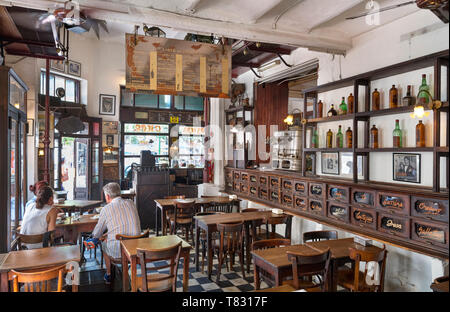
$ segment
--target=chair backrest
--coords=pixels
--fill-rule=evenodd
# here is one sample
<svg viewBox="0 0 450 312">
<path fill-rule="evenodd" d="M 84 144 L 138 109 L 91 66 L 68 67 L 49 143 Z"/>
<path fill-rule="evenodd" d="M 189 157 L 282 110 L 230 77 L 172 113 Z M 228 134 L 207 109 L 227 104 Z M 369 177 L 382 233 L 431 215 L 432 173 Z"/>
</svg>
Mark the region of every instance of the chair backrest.
<svg viewBox="0 0 450 312">
<path fill-rule="evenodd" d="M 201 195 L 201 198 L 212 198 L 219 197 L 219 195 L 215 195 L 211 196 L 207 195 Z"/>
<path fill-rule="evenodd" d="M 300 286 L 300 278 L 318 275 L 320 276 L 319 283 L 309 288 L 316 287 L 320 287 L 322 291 L 327 291 L 327 284 L 328 272 L 330 264 L 331 254 L 330 249 L 328 249 L 324 252 L 319 254 L 307 256 L 296 252 L 287 251 L 288 258 L 292 263 L 292 267 L 294 287 L 299 290 Z"/>
<path fill-rule="evenodd" d="M 303 233 L 303 243 L 305 243 L 311 241 L 313 242 L 318 241 L 325 240 L 338 239 L 338 236 L 337 231 L 333 230 L 329 230 L 325 231 L 317 231 L 307 232 Z"/>
<path fill-rule="evenodd" d="M 291 240 L 289 239 L 281 239 L 275 238 L 277 239 L 270 239 L 255 241 L 252 244 L 252 250 L 255 250 L 273 248 L 283 246 L 290 246 L 291 244 Z"/>
<path fill-rule="evenodd" d="M 233 205 L 230 203 L 211 202 L 210 202 L 204 209 L 207 211 L 222 212 L 227 213 L 231 213 L 233 208 Z"/>
<path fill-rule="evenodd" d="M 244 209 L 240 212 L 244 213 L 249 212 L 253 212 L 264 211 L 264 209 L 254 208 L 247 208 L 245 209 Z"/>
<path fill-rule="evenodd" d="M 384 280 L 387 251 L 384 244 L 382 250 L 373 251 L 369 251 L 359 250 L 354 248 L 350 248 L 350 258 L 355 261 L 354 270 L 355 274 L 354 281 L 354 291 L 358 291 L 361 284 L 359 274 L 361 265 L 360 262 L 366 262 L 363 272 L 364 283 L 365 287 L 371 291 L 382 292 L 384 289 Z M 372 261 L 377 262 L 379 266 L 380 272 L 380 278 L 379 285 L 366 285 L 365 281 L 368 272 L 368 268 L 367 263 Z"/>
<path fill-rule="evenodd" d="M 177 223 L 177 219 L 191 219 L 195 213 L 194 208 L 195 210 L 195 201 L 191 201 L 193 202 L 177 202 L 176 205 L 175 214 L 174 219 L 176 224 Z"/>
<path fill-rule="evenodd" d="M 292 217 L 292 215 L 286 215 L 282 217 L 275 217 L 271 216 L 267 218 L 266 219 L 266 223 L 267 225 L 271 224 L 271 232 L 274 233 L 276 232 L 276 225 L 280 224 L 284 224 L 286 225 L 284 238 L 290 239 L 291 237 Z"/>
<path fill-rule="evenodd" d="M 222 223 L 217 223 L 217 229 L 220 235 L 220 250 L 224 250 L 225 242 L 226 240 L 227 242 L 228 251 L 233 251 L 238 245 L 242 244 L 243 223 L 241 220 L 240 222 Z"/>
<path fill-rule="evenodd" d="M 42 234 L 24 235 L 26 234 L 17 234 L 17 240 L 14 244 L 17 248 L 17 250 L 22 250 L 27 248 L 21 244 L 35 244 L 42 243 L 44 247 L 48 247 L 53 245 L 54 231 L 49 231 Z"/>
<path fill-rule="evenodd" d="M 163 198 L 168 199 L 185 199 L 185 195 L 175 195 L 171 196 L 166 196 Z"/>
<path fill-rule="evenodd" d="M 132 236 L 130 235 L 116 234 L 116 240 L 125 240 L 136 239 L 145 238 L 149 237 L 150 233 L 150 229 L 146 229 L 143 233 L 138 235 Z"/>
<path fill-rule="evenodd" d="M 19 271 L 11 270 L 8 274 L 12 276 L 13 284 L 13 292 L 19 292 L 22 290 L 25 292 L 48 292 L 52 291 L 61 292 L 63 291 L 63 278 L 67 270 L 65 264 L 49 268 L 34 270 Z M 57 278 L 57 286 L 55 291 L 51 289 L 52 284 L 51 281 Z M 19 283 L 23 284 L 23 288 L 19 287 Z M 72 291 L 76 290 L 76 288 L 72 288 Z"/>
<path fill-rule="evenodd" d="M 157 292 L 171 290 L 176 293 L 176 286 L 178 267 L 182 245 L 181 241 L 177 244 L 168 248 L 151 250 L 145 249 L 137 249 L 137 255 L 140 261 L 141 269 L 142 290 L 146 292 L 153 291 Z M 169 274 L 148 273 L 148 271 L 157 271 L 166 268 L 170 268 Z M 151 262 L 155 263 L 153 267 L 149 267 L 145 264 Z M 154 283 L 154 287 L 148 288 L 148 282 Z M 159 261 L 168 261 L 168 264 L 160 264 Z M 168 281 L 169 283 L 164 283 L 164 281 Z"/>
<path fill-rule="evenodd" d="M 212 215 L 219 214 L 219 213 L 212 211 L 208 211 L 210 212 L 198 212 L 194 215 L 197 216 L 201 216 Z"/>
</svg>

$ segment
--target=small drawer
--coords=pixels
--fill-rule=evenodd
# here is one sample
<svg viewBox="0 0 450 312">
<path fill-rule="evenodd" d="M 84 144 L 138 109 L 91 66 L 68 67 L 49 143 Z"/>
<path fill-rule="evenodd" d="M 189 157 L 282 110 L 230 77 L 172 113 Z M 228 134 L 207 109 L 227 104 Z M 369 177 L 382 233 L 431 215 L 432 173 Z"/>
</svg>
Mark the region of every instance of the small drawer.
<svg viewBox="0 0 450 312">
<path fill-rule="evenodd" d="M 411 215 L 424 218 L 446 222 L 448 222 L 449 218 L 449 214 L 448 210 L 449 202 L 448 200 L 444 200 L 422 197 L 411 196 Z"/>
<path fill-rule="evenodd" d="M 325 184 L 319 183 L 311 183 L 310 181 L 309 186 L 309 196 L 312 197 L 320 199 L 324 199 L 325 197 L 326 192 L 325 188 L 326 188 Z"/>
<path fill-rule="evenodd" d="M 287 191 L 292 192 L 293 188 L 293 181 L 289 179 L 284 179 L 283 177 L 282 182 L 282 189 L 283 191 Z"/>
<path fill-rule="evenodd" d="M 248 182 L 249 180 L 249 174 L 244 172 L 242 172 L 241 175 L 241 181 L 245 181 Z"/>
<path fill-rule="evenodd" d="M 261 188 L 260 187 L 258 196 L 260 199 L 269 200 L 269 195 L 267 189 Z"/>
<path fill-rule="evenodd" d="M 333 185 L 328 185 L 327 195 L 327 199 L 329 200 L 333 200 L 345 203 L 349 203 L 349 191 L 350 191 L 349 187 Z"/>
<path fill-rule="evenodd" d="M 226 189 L 229 190 L 233 190 L 233 182 L 229 181 L 227 181 L 226 184 Z"/>
<path fill-rule="evenodd" d="M 307 212 L 308 208 L 308 202 L 306 197 L 298 196 L 294 196 L 294 208 L 304 212 Z"/>
<path fill-rule="evenodd" d="M 318 215 L 326 216 L 326 208 L 323 201 L 314 199 L 309 199 L 308 206 L 308 212 Z"/>
<path fill-rule="evenodd" d="M 254 174 L 250 174 L 249 177 L 249 182 L 254 185 L 257 185 L 258 183 L 258 176 Z"/>
<path fill-rule="evenodd" d="M 258 197 L 258 188 L 255 186 L 251 185 L 250 187 L 249 185 L 249 195 L 254 197 Z"/>
<path fill-rule="evenodd" d="M 267 189 L 268 185 L 268 176 L 259 176 L 259 186 L 262 187 L 266 187 Z"/>
<path fill-rule="evenodd" d="M 233 190 L 237 192 L 241 191 L 240 190 L 240 183 L 238 182 L 234 182 L 233 185 Z"/>
<path fill-rule="evenodd" d="M 307 182 L 305 181 L 295 181 L 294 184 L 294 192 L 300 195 L 302 195 L 307 196 L 308 192 Z"/>
<path fill-rule="evenodd" d="M 327 216 L 330 218 L 347 223 L 349 223 L 350 215 L 350 209 L 348 205 L 340 204 L 342 203 L 337 203 L 333 201 L 329 201 L 328 203 L 327 201 Z"/>
<path fill-rule="evenodd" d="M 226 179 L 230 181 L 234 180 L 233 179 L 233 172 L 228 170 L 227 169 L 225 176 Z"/>
<path fill-rule="evenodd" d="M 378 213 L 378 231 L 405 238 L 409 239 L 410 235 L 410 220 L 407 218 L 401 217 L 397 215 L 393 215 L 384 213 Z"/>
<path fill-rule="evenodd" d="M 279 189 L 271 189 L 270 192 L 270 200 L 274 202 L 280 203 L 280 201 L 281 193 Z"/>
<path fill-rule="evenodd" d="M 248 183 L 242 182 L 240 184 L 240 192 L 246 195 L 248 194 Z"/>
<path fill-rule="evenodd" d="M 372 210 L 368 210 L 360 208 L 351 207 L 351 223 L 358 226 L 366 228 L 376 229 L 377 221 L 376 216 L 376 212 Z"/>
<path fill-rule="evenodd" d="M 281 178 L 277 177 L 270 176 L 269 179 L 269 184 L 271 189 L 279 189 L 281 185 Z"/>
<path fill-rule="evenodd" d="M 292 193 L 288 192 L 282 192 L 281 201 L 282 205 L 283 205 L 287 207 L 292 208 L 293 206 L 293 197 Z"/>
<path fill-rule="evenodd" d="M 384 210 L 392 214 L 396 214 L 409 215 L 410 203 L 410 199 L 409 195 L 405 195 L 385 192 L 377 192 L 377 208 Z"/>
<path fill-rule="evenodd" d="M 238 171 L 233 171 L 233 176 L 235 181 L 241 180 L 240 179 L 240 172 Z"/>
<path fill-rule="evenodd" d="M 351 200 L 352 206 L 363 208 L 374 208 L 376 196 L 375 191 L 365 189 L 353 188 L 352 187 L 351 194 Z"/>
<path fill-rule="evenodd" d="M 448 225 L 426 221 L 414 218 L 411 222 L 411 238 L 416 241 L 422 242 L 426 244 L 433 245 L 440 247 L 448 248 L 449 244 L 449 240 Z"/>
</svg>

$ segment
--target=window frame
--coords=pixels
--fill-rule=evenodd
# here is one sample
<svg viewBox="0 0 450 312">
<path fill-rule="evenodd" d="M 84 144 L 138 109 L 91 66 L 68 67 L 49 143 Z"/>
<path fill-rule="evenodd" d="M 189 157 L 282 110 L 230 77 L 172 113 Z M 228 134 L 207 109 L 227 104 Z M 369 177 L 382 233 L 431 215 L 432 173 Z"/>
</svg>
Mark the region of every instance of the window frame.
<svg viewBox="0 0 450 312">
<path fill-rule="evenodd" d="M 74 82 L 75 86 L 75 100 L 74 102 L 68 101 L 66 102 L 76 103 L 80 103 L 81 95 L 81 85 L 80 80 L 62 75 L 52 72 L 50 72 L 50 77 L 54 76 L 53 83 L 53 89 L 55 93 L 56 91 L 55 87 L 56 77 L 58 77 L 64 79 L 64 89 L 66 92 L 67 88 L 67 81 L 69 80 Z M 46 74 L 45 70 L 41 70 L 40 79 L 39 94 L 44 95 L 46 91 L 42 89 L 45 87 L 45 78 Z M 50 94 L 50 96 L 56 96 L 56 94 Z M 63 101 L 66 101 L 66 94 Z M 44 91 L 44 93 L 41 93 L 41 91 Z"/>
</svg>

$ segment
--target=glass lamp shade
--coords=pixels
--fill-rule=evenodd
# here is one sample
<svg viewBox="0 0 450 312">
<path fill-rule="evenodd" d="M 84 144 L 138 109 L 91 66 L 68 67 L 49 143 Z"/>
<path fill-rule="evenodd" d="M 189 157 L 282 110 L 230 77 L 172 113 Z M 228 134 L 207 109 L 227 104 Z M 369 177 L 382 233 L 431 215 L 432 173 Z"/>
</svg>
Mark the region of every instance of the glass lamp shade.
<svg viewBox="0 0 450 312">
<path fill-rule="evenodd" d="M 425 110 L 423 106 L 421 105 L 416 105 L 414 108 L 414 112 L 410 114 L 410 117 L 413 118 L 422 118 L 424 116 L 428 116 L 429 114 L 429 112 L 425 112 Z"/>
<path fill-rule="evenodd" d="M 292 114 L 288 115 L 284 120 L 284 124 L 285 123 L 288 125 L 293 125 L 293 118 L 294 118 Z"/>
</svg>

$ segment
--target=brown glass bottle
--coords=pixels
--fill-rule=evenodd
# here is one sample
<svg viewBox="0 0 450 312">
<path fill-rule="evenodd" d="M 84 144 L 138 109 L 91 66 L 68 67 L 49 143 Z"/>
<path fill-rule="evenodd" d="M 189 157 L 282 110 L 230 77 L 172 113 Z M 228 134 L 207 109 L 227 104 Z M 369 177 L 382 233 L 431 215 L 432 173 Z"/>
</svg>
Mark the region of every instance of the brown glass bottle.
<svg viewBox="0 0 450 312">
<path fill-rule="evenodd" d="M 372 109 L 373 111 L 381 109 L 380 108 L 380 95 L 379 91 L 375 88 L 374 92 L 372 94 Z"/>
<path fill-rule="evenodd" d="M 328 148 L 332 148 L 333 134 L 330 128 L 327 133 L 326 139 L 327 147 Z"/>
<path fill-rule="evenodd" d="M 323 116 L 323 102 L 320 100 L 319 100 L 317 108 L 317 118 L 322 118 Z"/>
<path fill-rule="evenodd" d="M 351 92 L 350 95 L 348 97 L 347 101 L 347 105 L 348 113 L 351 114 L 354 112 L 354 97 Z"/>
<path fill-rule="evenodd" d="M 370 131 L 370 148 L 377 148 L 379 147 L 378 140 L 378 130 L 374 124 Z"/>
<path fill-rule="evenodd" d="M 352 148 L 352 131 L 350 127 L 348 127 L 348 130 L 346 132 L 346 148 Z"/>
<path fill-rule="evenodd" d="M 419 120 L 419 122 L 416 126 L 416 147 L 425 147 L 425 127 L 421 120 Z"/>
<path fill-rule="evenodd" d="M 392 87 L 389 92 L 389 107 L 392 108 L 397 108 L 398 106 L 398 89 L 394 87 L 396 86 L 394 85 L 392 85 Z"/>
</svg>

